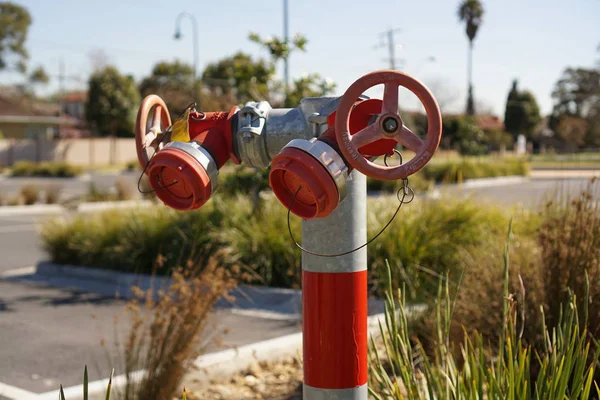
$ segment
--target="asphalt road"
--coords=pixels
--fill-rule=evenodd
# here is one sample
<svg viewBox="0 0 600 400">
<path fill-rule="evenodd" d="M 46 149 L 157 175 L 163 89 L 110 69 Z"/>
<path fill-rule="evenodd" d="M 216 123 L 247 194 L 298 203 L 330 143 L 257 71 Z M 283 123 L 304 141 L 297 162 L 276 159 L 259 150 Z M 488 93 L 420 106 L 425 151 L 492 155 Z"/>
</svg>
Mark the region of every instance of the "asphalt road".
<svg viewBox="0 0 600 400">
<path fill-rule="evenodd" d="M 41 192 L 51 187 L 60 187 L 60 199 L 63 200 L 78 198 L 88 193 L 92 184 L 98 189 L 105 191 L 113 189 L 117 180 L 122 179 L 130 187 L 133 194 L 137 195 L 136 185 L 139 178 L 140 172 L 123 172 L 121 173 L 87 173 L 75 178 L 48 178 L 26 177 L 12 177 L 0 176 L 0 197 L 7 199 L 15 198 L 20 192 L 22 187 L 29 185 L 35 185 Z"/>
<path fill-rule="evenodd" d="M 441 186 L 438 190 L 441 198 L 469 198 L 484 202 L 489 202 L 500 205 L 507 206 L 520 206 L 531 209 L 535 209 L 541 206 L 549 199 L 555 199 L 565 196 L 570 197 L 577 194 L 586 189 L 590 181 L 588 178 L 571 178 L 567 179 L 530 179 L 525 182 L 479 188 L 456 185 Z M 600 193 L 595 193 L 596 197 L 599 197 Z"/>
<path fill-rule="evenodd" d="M 88 365 L 91 380 L 106 379 L 110 374 L 110 368 L 114 367 L 116 376 L 124 372 L 122 364 L 123 353 L 117 343 L 122 343 L 126 340 L 128 320 L 125 311 L 125 303 L 110 297 L 74 290 L 49 287 L 42 282 L 13 280 L 0 280 L 0 382 L 36 393 L 41 393 L 57 389 L 60 383 L 66 387 L 81 384 L 84 365 Z M 276 320 L 235 314 L 227 310 L 217 310 L 207 326 L 209 336 L 228 327 L 229 333 L 223 336 L 222 348 L 212 344 L 208 346 L 208 352 L 217 351 L 224 348 L 252 343 L 300 331 L 297 321 Z"/>
</svg>

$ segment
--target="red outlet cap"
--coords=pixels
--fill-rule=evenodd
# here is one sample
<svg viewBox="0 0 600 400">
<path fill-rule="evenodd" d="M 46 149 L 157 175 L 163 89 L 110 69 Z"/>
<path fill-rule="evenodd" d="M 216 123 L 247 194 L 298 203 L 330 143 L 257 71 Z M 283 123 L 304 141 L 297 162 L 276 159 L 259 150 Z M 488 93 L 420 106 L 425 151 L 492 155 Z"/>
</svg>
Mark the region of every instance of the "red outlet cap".
<svg viewBox="0 0 600 400">
<path fill-rule="evenodd" d="M 157 196 L 165 205 L 178 210 L 190 210 L 199 208 L 207 202 L 212 192 L 211 180 L 207 172 L 197 160 L 186 152 L 176 148 L 165 148 L 159 152 L 152 158 L 148 171 L 149 181 Z"/>
<path fill-rule="evenodd" d="M 338 189 L 333 179 L 323 165 L 311 155 L 299 149 L 291 147 L 286 147 L 272 160 L 269 178 L 269 184 L 279 201 L 294 214 L 306 220 L 326 217 L 336 208 L 339 202 L 339 194 Z"/>
</svg>

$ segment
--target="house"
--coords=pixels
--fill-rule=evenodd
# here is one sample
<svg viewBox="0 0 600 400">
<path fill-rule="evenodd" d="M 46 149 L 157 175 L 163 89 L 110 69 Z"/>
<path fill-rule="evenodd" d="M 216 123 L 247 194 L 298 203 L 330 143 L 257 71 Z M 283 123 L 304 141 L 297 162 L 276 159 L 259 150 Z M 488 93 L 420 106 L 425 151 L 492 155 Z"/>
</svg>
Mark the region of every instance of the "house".
<svg viewBox="0 0 600 400">
<path fill-rule="evenodd" d="M 87 100 L 87 92 L 83 91 L 75 91 L 65 94 L 61 99 L 63 113 L 67 115 L 78 119 L 84 121 L 85 119 L 85 104 Z"/>
<path fill-rule="evenodd" d="M 49 139 L 60 137 L 62 132 L 71 130 L 80 126 L 80 121 L 77 117 L 60 116 L 59 107 L 55 104 L 41 102 L 16 87 L 0 87 L 0 131 L 4 138 L 24 139 L 45 138 Z"/>
</svg>

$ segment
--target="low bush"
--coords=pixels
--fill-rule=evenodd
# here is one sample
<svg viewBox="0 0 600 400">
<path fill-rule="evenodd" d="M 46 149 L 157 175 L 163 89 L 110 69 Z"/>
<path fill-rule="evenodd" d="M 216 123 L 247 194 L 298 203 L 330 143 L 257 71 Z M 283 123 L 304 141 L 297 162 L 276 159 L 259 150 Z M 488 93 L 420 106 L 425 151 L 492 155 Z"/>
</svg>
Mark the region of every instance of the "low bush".
<svg viewBox="0 0 600 400">
<path fill-rule="evenodd" d="M 287 228 L 287 210 L 272 197 L 266 198 L 258 209 L 247 196 L 216 197 L 199 210 L 187 212 L 179 212 L 160 206 L 135 210 L 113 210 L 107 213 L 50 222 L 43 227 L 42 238 L 46 249 L 54 261 L 60 263 L 116 269 L 124 271 L 150 273 L 155 258 L 161 253 L 167 258 L 159 274 L 167 273 L 182 261 L 178 257 L 202 259 L 222 250 L 221 261 L 224 265 L 244 267 L 249 282 L 282 287 L 301 287 L 300 270 L 301 254 L 291 240 Z M 385 233 L 369 246 L 370 283 L 374 291 L 380 293 L 381 269 L 386 258 L 399 260 L 393 264 L 395 277 L 408 279 L 414 287 L 415 298 L 423 298 L 426 293 L 435 293 L 435 276 L 449 270 L 460 271 L 461 253 L 475 250 L 487 240 L 495 240 L 507 220 L 499 210 L 487 210 L 468 202 L 427 202 L 420 204 L 416 201 L 404 207 Z M 395 195 L 369 199 L 369 237 L 373 237 L 391 216 L 399 201 Z M 291 225 L 295 238 L 300 238 L 300 219 L 292 215 Z"/>
<path fill-rule="evenodd" d="M 80 167 L 63 162 L 45 162 L 37 163 L 26 161 L 20 161 L 15 163 L 11 170 L 11 175 L 18 177 L 73 177 L 81 174 L 84 170 Z"/>
<path fill-rule="evenodd" d="M 469 179 L 473 179 L 506 176 L 526 176 L 529 172 L 529 167 L 526 159 L 512 158 L 493 159 L 483 158 L 464 158 L 456 160 L 435 161 L 427 164 L 423 171 L 425 179 L 434 181 L 437 183 L 457 183 Z"/>
</svg>

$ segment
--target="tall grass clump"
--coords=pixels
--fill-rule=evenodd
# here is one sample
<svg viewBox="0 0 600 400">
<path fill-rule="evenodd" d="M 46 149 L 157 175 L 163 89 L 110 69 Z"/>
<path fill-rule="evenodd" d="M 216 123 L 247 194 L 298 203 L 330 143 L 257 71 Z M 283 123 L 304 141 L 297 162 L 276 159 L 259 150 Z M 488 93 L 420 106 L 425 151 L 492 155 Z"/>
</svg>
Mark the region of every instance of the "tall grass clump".
<svg viewBox="0 0 600 400">
<path fill-rule="evenodd" d="M 510 252 L 512 273 L 509 282 L 509 290 L 513 293 L 520 309 L 520 315 L 526 322 L 521 337 L 525 343 L 543 347 L 545 339 L 537 327 L 544 323 L 553 329 L 560 318 L 561 305 L 567 304 L 573 293 L 576 297 L 580 320 L 587 320 L 587 329 L 596 338 L 600 333 L 600 314 L 597 302 L 600 295 L 600 210 L 595 199 L 599 194 L 597 181 L 590 181 L 587 188 L 572 198 L 565 195 L 553 195 L 553 201 L 548 203 L 537 215 L 530 218 L 528 224 L 521 223 L 515 229 Z M 458 342 L 463 335 L 462 327 L 467 326 L 478 331 L 488 341 L 494 341 L 502 325 L 501 313 L 502 306 L 501 295 L 503 290 L 501 273 L 503 261 L 503 255 L 492 242 L 464 256 L 461 261 L 465 269 L 457 295 L 451 332 L 454 340 Z M 430 319 L 425 318 L 421 334 L 422 338 L 430 337 L 434 331 Z M 544 320 L 539 310 L 540 306 L 544 312 Z"/>
<path fill-rule="evenodd" d="M 454 200 L 444 201 L 419 199 L 413 203 L 403 206 L 396 218 L 383 235 L 370 245 L 368 253 L 369 280 L 374 292 L 382 294 L 386 275 L 385 260 L 391 260 L 392 277 L 394 282 L 405 282 L 410 300 L 428 301 L 434 298 L 437 291 L 438 278 L 447 273 L 455 280 L 460 274 L 463 268 L 463 258 L 465 254 L 476 253 L 489 242 L 494 242 L 502 237 L 502 227 L 509 221 L 501 209 L 490 207 L 483 208 L 475 202 Z M 389 219 L 395 210 L 391 203 L 398 200 L 394 197 L 373 199 L 369 202 L 368 213 L 368 236 L 372 237 Z"/>
<path fill-rule="evenodd" d="M 20 196 L 22 200 L 25 205 L 32 205 L 38 202 L 40 195 L 40 191 L 39 187 L 33 184 L 29 184 L 22 186 L 20 192 Z"/>
<path fill-rule="evenodd" d="M 423 170 L 424 177 L 437 183 L 459 183 L 468 179 L 473 179 L 515 175 L 522 176 L 529 174 L 529 165 L 525 159 L 515 158 L 490 159 L 484 158 L 463 158 L 459 160 L 446 160 L 429 163 Z"/>
<path fill-rule="evenodd" d="M 132 324 L 128 335 L 123 344 L 124 364 L 126 383 L 118 398 L 125 400 L 170 399 L 180 393 L 185 375 L 193 369 L 196 358 L 201 355 L 212 341 L 218 339 L 218 335 L 208 334 L 209 320 L 213 307 L 217 300 L 228 294 L 236 284 L 231 273 L 220 267 L 215 259 L 211 259 L 199 274 L 200 269 L 189 262 L 185 268 L 175 268 L 171 277 L 172 284 L 166 290 L 146 291 L 137 290 L 137 298 L 127 304 Z"/>
<path fill-rule="evenodd" d="M 369 390 L 372 397 L 378 400 L 389 399 L 438 399 L 442 400 L 459 399 L 589 399 L 591 394 L 600 395 L 594 376 L 599 354 L 598 342 L 587 332 L 587 321 L 578 317 L 576 296 L 572 294 L 560 309 L 560 316 L 555 327 L 551 328 L 544 324 L 536 326 L 545 339 L 542 347 L 533 347 L 524 343 L 520 334 L 525 323 L 519 314 L 520 307 L 510 289 L 509 254 L 508 238 L 503 258 L 501 309 L 500 316 L 502 323 L 501 328 L 496 334 L 495 344 L 489 344 L 478 331 L 464 326 L 464 339 L 460 342 L 453 342 L 450 333 L 454 310 L 455 300 L 448 279 L 441 279 L 434 307 L 434 314 L 436 343 L 431 352 L 426 351 L 420 340 L 412 338 L 406 306 L 406 290 L 393 289 L 391 273 L 388 268 L 387 289 L 385 308 L 385 322 L 380 324 L 381 341 L 371 340 L 369 351 Z M 459 348 L 458 356 L 453 350 L 454 346 Z"/>
<path fill-rule="evenodd" d="M 594 177 L 589 183 L 586 189 L 572 199 L 564 195 L 558 196 L 558 200 L 548 203 L 542 213 L 544 221 L 540 229 L 538 237 L 541 253 L 541 261 L 544 267 L 542 277 L 545 290 L 548 310 L 555 310 L 568 299 L 570 290 L 578 297 L 578 308 L 589 320 L 590 332 L 600 336 L 600 307 L 597 303 L 600 292 L 600 207 L 598 200 L 600 194 L 599 183 Z M 550 324 L 556 323 L 558 314 L 550 312 L 547 317 Z M 590 296 L 587 296 L 586 270 L 589 278 Z M 591 303 L 584 303 L 589 298 Z"/>
</svg>

